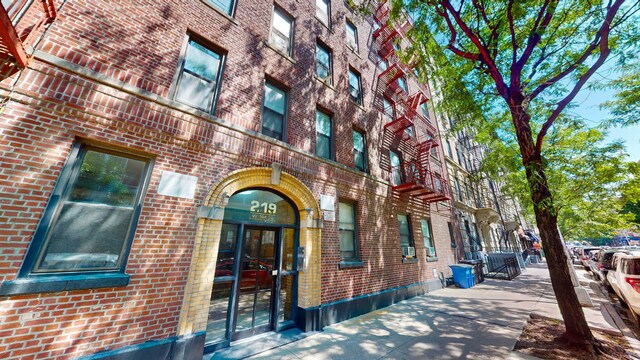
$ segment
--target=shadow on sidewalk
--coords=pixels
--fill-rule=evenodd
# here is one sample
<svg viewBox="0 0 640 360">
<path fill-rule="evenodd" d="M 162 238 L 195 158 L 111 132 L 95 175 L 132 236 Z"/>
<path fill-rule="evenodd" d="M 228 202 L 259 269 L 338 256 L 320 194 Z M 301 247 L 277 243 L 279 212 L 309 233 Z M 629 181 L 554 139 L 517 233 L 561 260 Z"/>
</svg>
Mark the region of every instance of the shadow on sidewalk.
<svg viewBox="0 0 640 360">
<path fill-rule="evenodd" d="M 542 264 L 529 269 L 513 281 L 488 279 L 483 283 L 469 289 L 448 288 L 413 298 L 385 308 L 325 328 L 323 332 L 252 357 L 251 359 L 455 359 L 463 358 L 484 359 L 522 359 L 527 357 L 511 351 L 532 311 L 539 301 L 554 301 L 546 267 Z"/>
</svg>

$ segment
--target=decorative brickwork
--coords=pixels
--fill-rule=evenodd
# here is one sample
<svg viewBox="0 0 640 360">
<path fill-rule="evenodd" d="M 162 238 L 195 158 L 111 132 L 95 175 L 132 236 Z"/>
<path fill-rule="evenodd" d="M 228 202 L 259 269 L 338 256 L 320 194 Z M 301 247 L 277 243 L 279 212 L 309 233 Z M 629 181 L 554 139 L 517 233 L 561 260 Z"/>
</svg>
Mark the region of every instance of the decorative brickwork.
<svg viewBox="0 0 640 360">
<path fill-rule="evenodd" d="M 311 190 L 296 178 L 286 173 L 281 173 L 278 184 L 272 184 L 272 168 L 246 168 L 231 173 L 211 189 L 204 201 L 204 206 L 213 206 L 223 211 L 229 196 L 243 189 L 258 187 L 274 189 L 284 195 L 294 202 L 299 213 L 300 225 L 300 245 L 310 250 L 305 253 L 307 266 L 305 271 L 299 274 L 298 283 L 298 306 L 305 308 L 320 305 L 320 258 L 321 230 L 317 225 L 320 213 L 318 205 Z M 214 277 L 222 220 L 199 218 L 190 270 L 180 317 L 179 336 L 205 330 L 208 317 L 209 304 Z M 218 216 L 222 217 L 222 211 Z"/>
<path fill-rule="evenodd" d="M 284 57 L 267 44 L 274 2 L 241 0 L 232 19 L 223 15 L 203 1 L 76 1 L 56 1 L 59 15 L 35 44 L 34 56 L 26 68 L 0 84 L 0 282 L 15 281 L 73 144 L 78 138 L 123 152 L 148 156 L 155 160 L 124 271 L 131 279 L 126 286 L 0 296 L 0 359 L 67 359 L 198 331 L 204 327 L 222 218 L 215 218 L 215 206 L 223 207 L 222 196 L 252 185 L 273 188 L 292 199 L 300 212 L 300 241 L 307 250 L 307 270 L 299 276 L 298 306 L 308 308 L 435 279 L 432 271 L 450 273 L 447 265 L 455 261 L 448 232 L 450 204 L 427 204 L 407 194 L 394 192 L 390 183 L 389 148 L 404 153 L 407 146 L 384 132 L 385 119 L 375 107 L 375 85 L 379 70 L 371 45 L 372 21 L 355 16 L 342 1 L 332 1 L 331 30 L 316 20 L 314 1 L 280 0 L 277 4 L 296 19 L 292 57 Z M 226 53 L 216 114 L 207 114 L 175 101 L 170 95 L 185 39 L 190 34 Z M 341 269 L 339 223 L 323 216 L 316 202 L 324 194 L 356 203 L 357 237 L 361 266 Z M 289 90 L 287 144 L 260 134 L 264 79 L 271 79 Z M 321 108 L 333 114 L 334 161 L 316 157 L 315 109 Z M 193 200 L 159 194 L 158 187 L 164 170 L 198 178 Z M 333 51 L 333 85 L 328 86 L 315 78 L 315 47 L 318 39 Z M 409 213 L 417 261 L 403 263 L 396 214 Z M 355 170 L 353 146 L 353 128 L 365 133 L 369 173 Z M 438 260 L 426 262 L 419 220 L 430 217 Z M 363 106 L 349 101 L 347 73 L 350 66 L 362 75 Z M 345 47 L 345 22 L 347 18 L 358 27 L 359 54 Z M 272 163 L 281 168 L 280 184 L 272 180 Z"/>
</svg>

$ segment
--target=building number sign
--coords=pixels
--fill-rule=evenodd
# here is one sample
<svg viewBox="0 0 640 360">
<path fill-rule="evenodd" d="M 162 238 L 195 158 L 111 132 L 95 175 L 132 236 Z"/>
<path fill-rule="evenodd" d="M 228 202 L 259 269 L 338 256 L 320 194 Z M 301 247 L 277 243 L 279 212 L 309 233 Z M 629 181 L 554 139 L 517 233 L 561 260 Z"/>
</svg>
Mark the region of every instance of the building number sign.
<svg viewBox="0 0 640 360">
<path fill-rule="evenodd" d="M 268 214 L 276 214 L 277 207 L 275 203 L 266 203 L 268 202 L 260 203 L 259 201 L 253 200 L 251 203 L 250 212 Z"/>
</svg>

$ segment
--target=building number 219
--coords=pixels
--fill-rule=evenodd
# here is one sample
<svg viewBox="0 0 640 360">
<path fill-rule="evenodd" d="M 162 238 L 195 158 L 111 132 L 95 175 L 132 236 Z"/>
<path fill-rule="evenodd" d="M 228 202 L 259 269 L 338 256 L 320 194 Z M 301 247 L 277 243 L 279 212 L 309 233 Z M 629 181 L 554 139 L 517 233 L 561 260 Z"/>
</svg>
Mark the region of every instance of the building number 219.
<svg viewBox="0 0 640 360">
<path fill-rule="evenodd" d="M 253 200 L 255 201 L 251 201 L 251 205 L 250 210 L 252 212 L 275 214 L 277 208 L 275 203 L 261 203 L 258 201 Z"/>
</svg>

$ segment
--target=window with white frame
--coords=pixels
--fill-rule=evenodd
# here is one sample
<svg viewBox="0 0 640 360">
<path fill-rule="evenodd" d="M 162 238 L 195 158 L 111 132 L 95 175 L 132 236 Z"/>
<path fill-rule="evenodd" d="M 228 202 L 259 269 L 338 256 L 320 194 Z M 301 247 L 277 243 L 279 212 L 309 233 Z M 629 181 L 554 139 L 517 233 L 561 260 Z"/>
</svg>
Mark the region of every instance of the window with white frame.
<svg viewBox="0 0 640 360">
<path fill-rule="evenodd" d="M 350 98 L 355 102 L 360 105 L 362 105 L 362 101 L 361 80 L 360 75 L 353 70 L 349 68 L 349 90 Z"/>
<path fill-rule="evenodd" d="M 277 7 L 274 7 L 272 21 L 271 33 L 269 43 L 278 50 L 287 55 L 291 56 L 294 20 L 282 10 Z"/>
<path fill-rule="evenodd" d="M 331 85 L 333 83 L 332 78 L 332 53 L 330 49 L 323 45 L 317 42 L 316 47 L 316 73 L 317 77 L 326 83 Z"/>
<path fill-rule="evenodd" d="M 346 43 L 349 48 L 355 52 L 358 52 L 358 42 L 357 29 L 355 25 L 353 24 L 348 20 L 346 20 Z"/>
<path fill-rule="evenodd" d="M 354 157 L 355 165 L 356 169 L 365 172 L 367 171 L 367 164 L 366 141 L 365 134 L 357 130 L 353 130 L 354 152 Z"/>
<path fill-rule="evenodd" d="M 403 183 L 402 178 L 401 158 L 399 154 L 391 150 L 389 152 L 390 157 L 391 171 L 391 181 L 394 186 L 399 185 Z"/>
<path fill-rule="evenodd" d="M 401 77 L 397 79 L 398 86 L 405 92 L 408 92 L 408 89 L 406 79 L 402 77 Z"/>
<path fill-rule="evenodd" d="M 286 124 L 286 118 L 288 103 L 288 95 L 286 91 L 276 86 L 268 81 L 265 81 L 262 117 L 262 133 L 273 138 L 285 141 L 284 132 Z"/>
<path fill-rule="evenodd" d="M 424 245 L 427 257 L 437 257 L 434 244 L 432 237 L 431 225 L 429 219 L 421 219 L 420 221 Z"/>
<path fill-rule="evenodd" d="M 359 258 L 358 254 L 357 241 L 355 204 L 353 203 L 339 201 L 339 223 L 340 245 L 340 255 L 342 260 L 358 260 Z"/>
<path fill-rule="evenodd" d="M 383 98 L 383 111 L 384 117 L 386 122 L 390 122 L 394 120 L 395 119 L 394 108 L 393 103 L 389 100 L 387 98 Z"/>
<path fill-rule="evenodd" d="M 330 0 L 316 0 L 316 17 L 324 24 L 328 27 L 330 26 Z"/>
<path fill-rule="evenodd" d="M 174 99 L 179 102 L 209 113 L 213 113 L 215 109 L 215 105 L 219 84 L 223 57 L 220 53 L 207 48 L 192 40 L 189 40 L 187 45 L 178 79 Z"/>
<path fill-rule="evenodd" d="M 400 243 L 402 250 L 403 256 L 406 257 L 411 258 L 415 257 L 415 247 L 413 239 L 411 232 L 411 227 L 409 221 L 410 217 L 406 214 L 398 214 L 397 216 L 399 231 L 400 239 Z"/>
</svg>

